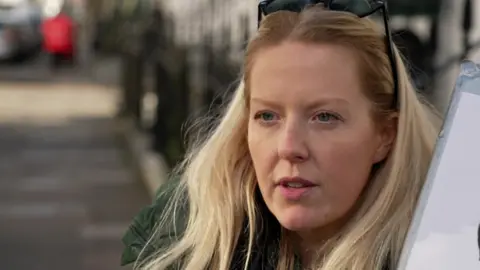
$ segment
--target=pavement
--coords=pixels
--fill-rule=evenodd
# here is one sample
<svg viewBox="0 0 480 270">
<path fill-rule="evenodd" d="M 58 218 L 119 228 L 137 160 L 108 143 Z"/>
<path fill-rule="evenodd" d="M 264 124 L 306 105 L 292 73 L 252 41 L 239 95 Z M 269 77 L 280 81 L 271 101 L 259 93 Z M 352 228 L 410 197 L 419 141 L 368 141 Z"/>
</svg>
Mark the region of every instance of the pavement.
<svg viewBox="0 0 480 270">
<path fill-rule="evenodd" d="M 71 66 L 65 65 L 56 70 L 51 70 L 49 57 L 46 53 L 39 52 L 20 62 L 16 63 L 10 63 L 0 62 L 0 81 L 17 82 L 72 83 L 87 83 L 94 82 L 105 85 L 114 85 L 118 87 L 120 75 L 120 59 L 117 57 L 110 57 L 105 55 L 97 54 L 91 61 Z"/>
<path fill-rule="evenodd" d="M 0 270 L 111 270 L 122 269 L 119 265 L 120 256 L 123 246 L 119 240 L 133 217 L 150 199 L 147 189 L 134 175 L 128 156 L 121 147 L 114 118 L 117 106 L 117 89 L 108 86 L 79 81 L 73 83 L 60 79 L 0 81 Z"/>
</svg>

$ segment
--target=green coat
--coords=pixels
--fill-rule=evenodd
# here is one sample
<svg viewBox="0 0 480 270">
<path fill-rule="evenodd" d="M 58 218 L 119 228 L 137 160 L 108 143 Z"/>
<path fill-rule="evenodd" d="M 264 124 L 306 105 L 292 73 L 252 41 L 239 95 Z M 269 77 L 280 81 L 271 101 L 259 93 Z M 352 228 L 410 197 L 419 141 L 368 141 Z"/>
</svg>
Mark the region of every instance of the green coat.
<svg viewBox="0 0 480 270">
<path fill-rule="evenodd" d="M 125 246 L 122 256 L 121 261 L 122 266 L 134 263 L 139 257 L 140 253 L 144 247 L 146 247 L 140 260 L 153 254 L 153 253 L 169 246 L 172 240 L 179 239 L 185 228 L 188 209 L 182 209 L 178 212 L 178 216 L 174 217 L 176 228 L 170 227 L 165 227 L 160 229 L 154 243 L 150 243 L 146 248 L 147 242 L 150 238 L 161 215 L 166 205 L 171 198 L 172 191 L 178 186 L 178 180 L 172 180 L 161 187 L 157 193 L 156 199 L 151 205 L 144 208 L 134 219 L 132 223 L 129 227 L 122 240 Z M 253 262 L 249 269 L 255 270 L 259 269 L 266 270 L 274 270 L 274 267 L 264 267 L 272 264 L 265 261 L 265 257 L 274 258 L 278 251 L 278 245 L 268 245 L 267 248 L 261 249 L 257 252 L 261 258 Z M 295 266 L 296 270 L 302 269 L 301 262 L 297 258 Z M 388 270 L 388 262 L 383 269 Z M 243 269 L 242 264 L 240 267 L 231 269 Z M 232 261 L 236 261 L 235 253 Z M 245 250 L 241 246 L 238 250 Z M 270 256 L 264 256 L 263 253 L 265 253 Z M 179 235 L 174 235 L 176 231 Z M 242 238 L 238 240 L 242 243 Z M 272 238 L 272 234 L 268 237 Z M 266 216 L 264 219 L 268 219 Z"/>
<path fill-rule="evenodd" d="M 158 234 L 155 238 L 155 242 L 150 242 L 146 248 L 147 242 L 156 228 L 154 227 L 163 213 L 165 207 L 171 198 L 172 191 L 178 186 L 178 180 L 172 180 L 161 187 L 157 193 L 155 201 L 150 205 L 144 208 L 134 219 L 132 223 L 129 227 L 122 240 L 125 246 L 122 256 L 121 261 L 122 266 L 134 263 L 138 259 L 142 260 L 157 251 L 169 246 L 172 240 L 177 238 L 181 235 L 185 228 L 188 209 L 181 209 L 175 219 L 176 228 L 170 227 L 159 229 Z M 264 266 L 271 264 L 271 260 L 266 258 L 274 258 L 277 253 L 277 245 L 268 245 L 267 248 L 260 249 L 257 253 L 259 257 L 252 265 L 250 269 L 257 269 L 274 270 L 274 268 L 264 268 Z M 241 252 L 234 254 L 233 261 L 238 261 L 242 259 L 235 256 L 242 256 L 244 248 L 240 247 Z M 139 258 L 141 252 L 144 247 L 146 247 L 142 254 L 142 258 Z M 243 242 L 246 243 L 247 239 L 243 239 Z M 176 231 L 179 235 L 174 235 Z M 267 254 L 271 256 L 263 256 Z M 301 270 L 301 267 L 296 268 Z M 238 241 L 241 243 L 242 239 Z M 244 269 L 242 267 L 237 269 Z M 258 268 L 259 265 L 263 266 Z"/>
<path fill-rule="evenodd" d="M 164 209 L 171 198 L 173 191 L 178 185 L 178 180 L 173 180 L 161 186 L 153 203 L 141 210 L 139 214 L 134 219 L 122 239 L 125 246 L 121 259 L 121 266 L 135 262 L 139 257 L 140 253 L 145 246 L 146 248 L 142 254 L 143 258 L 150 255 L 159 250 L 168 246 L 172 240 L 176 238 L 175 232 L 181 234 L 185 228 L 186 222 L 186 213 L 181 213 L 175 217 L 177 228 L 168 227 L 160 230 L 155 242 L 151 242 L 147 247 L 147 242 L 150 238 L 155 228 L 156 224 L 159 220 L 162 214 Z"/>
</svg>

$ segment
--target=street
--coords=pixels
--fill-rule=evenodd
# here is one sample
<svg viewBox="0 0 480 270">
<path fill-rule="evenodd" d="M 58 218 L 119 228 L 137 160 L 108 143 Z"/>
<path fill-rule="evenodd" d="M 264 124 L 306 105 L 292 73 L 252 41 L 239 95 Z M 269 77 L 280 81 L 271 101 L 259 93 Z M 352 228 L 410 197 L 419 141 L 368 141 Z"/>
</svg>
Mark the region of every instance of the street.
<svg viewBox="0 0 480 270">
<path fill-rule="evenodd" d="M 121 237 L 134 215 L 149 202 L 149 196 L 143 185 L 135 177 L 115 132 L 113 118 L 116 108 L 116 90 L 108 87 L 89 83 L 67 83 L 69 79 L 50 81 L 34 78 L 30 81 L 0 82 L 0 269 L 11 270 L 105 270 L 123 269 L 119 266 L 122 248 Z M 23 76 L 36 69 L 24 67 Z M 5 68 L 1 68 L 0 75 L 5 75 Z"/>
</svg>

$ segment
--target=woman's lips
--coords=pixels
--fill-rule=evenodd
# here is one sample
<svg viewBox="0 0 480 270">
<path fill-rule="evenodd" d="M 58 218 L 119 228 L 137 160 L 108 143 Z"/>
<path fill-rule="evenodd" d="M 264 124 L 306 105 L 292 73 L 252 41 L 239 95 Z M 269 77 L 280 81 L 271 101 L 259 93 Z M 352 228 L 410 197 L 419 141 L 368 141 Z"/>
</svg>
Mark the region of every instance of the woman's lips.
<svg viewBox="0 0 480 270">
<path fill-rule="evenodd" d="M 307 195 L 310 191 L 316 187 L 317 186 L 315 186 L 296 188 L 281 185 L 277 186 L 277 187 L 285 199 L 295 201 L 299 200 L 303 197 Z"/>
<path fill-rule="evenodd" d="M 277 182 L 276 188 L 278 188 L 283 196 L 288 200 L 299 200 L 306 195 L 314 188 L 318 186 L 314 183 L 310 181 L 300 177 L 284 177 Z"/>
</svg>

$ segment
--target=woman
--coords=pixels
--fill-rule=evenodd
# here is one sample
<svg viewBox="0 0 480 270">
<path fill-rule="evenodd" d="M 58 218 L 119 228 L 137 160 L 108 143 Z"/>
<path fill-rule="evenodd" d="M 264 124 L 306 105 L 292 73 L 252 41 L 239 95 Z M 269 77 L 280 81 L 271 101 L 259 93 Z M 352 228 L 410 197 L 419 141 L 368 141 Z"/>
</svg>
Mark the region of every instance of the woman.
<svg viewBox="0 0 480 270">
<path fill-rule="evenodd" d="M 192 147 L 182 167 L 180 181 L 170 182 L 160 193 L 156 203 L 143 211 L 124 238 L 127 248 L 124 254 L 124 264 L 136 259 L 138 269 L 185 269 L 192 270 L 215 269 L 330 269 L 395 269 L 414 209 L 427 172 L 438 130 L 435 114 L 417 98 L 399 54 L 395 53 L 398 74 L 393 74 L 383 34 L 371 21 L 346 12 L 329 11 L 315 5 L 300 12 L 278 11 L 264 18 L 258 32 L 247 48 L 244 79 L 236 91 L 217 127 L 210 132 L 206 140 Z M 395 78 L 398 78 L 398 102 L 395 92 Z"/>
</svg>

